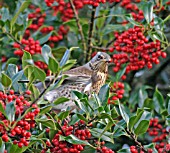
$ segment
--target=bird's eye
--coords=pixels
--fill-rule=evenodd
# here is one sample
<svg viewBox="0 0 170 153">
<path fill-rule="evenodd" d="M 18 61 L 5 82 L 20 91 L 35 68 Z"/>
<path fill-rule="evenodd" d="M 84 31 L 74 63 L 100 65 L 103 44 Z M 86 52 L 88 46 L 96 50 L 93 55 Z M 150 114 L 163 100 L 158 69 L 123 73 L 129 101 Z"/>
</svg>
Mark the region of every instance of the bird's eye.
<svg viewBox="0 0 170 153">
<path fill-rule="evenodd" d="M 104 57 L 100 55 L 98 55 L 98 59 L 103 59 Z"/>
</svg>

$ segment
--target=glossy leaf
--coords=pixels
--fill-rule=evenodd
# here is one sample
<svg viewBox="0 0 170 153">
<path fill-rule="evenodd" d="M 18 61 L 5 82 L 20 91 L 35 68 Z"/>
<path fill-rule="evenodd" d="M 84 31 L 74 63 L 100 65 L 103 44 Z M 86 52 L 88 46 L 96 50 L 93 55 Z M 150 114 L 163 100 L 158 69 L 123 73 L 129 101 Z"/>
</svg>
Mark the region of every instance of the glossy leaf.
<svg viewBox="0 0 170 153">
<path fill-rule="evenodd" d="M 24 53 L 22 57 L 22 66 L 24 69 L 27 65 L 31 65 L 30 64 L 28 61 L 32 60 L 31 54 L 29 52 L 25 51 L 24 52 Z"/>
<path fill-rule="evenodd" d="M 81 140 L 75 136 L 71 134 L 72 135 L 70 135 L 66 137 L 65 137 L 61 135 L 60 136 L 60 140 L 64 140 L 72 144 L 82 144 L 92 146 L 86 141 Z"/>
<path fill-rule="evenodd" d="M 18 17 L 21 12 L 22 12 L 30 5 L 31 1 L 30 0 L 26 0 L 28 1 L 23 2 L 18 11 L 18 13 L 17 11 L 11 21 L 11 30 L 12 28 Z M 11 32 L 12 32 L 13 31 L 11 31 Z"/>
<path fill-rule="evenodd" d="M 143 4 L 143 6 L 142 11 L 143 9 L 144 16 L 148 24 L 150 24 L 151 20 L 152 22 L 153 16 L 153 3 L 150 1 Z"/>
<path fill-rule="evenodd" d="M 9 121 L 11 121 L 11 122 L 15 120 L 15 107 L 14 102 L 10 102 L 6 104 L 5 112 Z"/>
<path fill-rule="evenodd" d="M 115 106 L 111 109 L 111 116 L 113 119 L 118 117 L 119 115 L 117 110 Z"/>
<path fill-rule="evenodd" d="M 129 122 L 129 117 L 127 113 L 126 113 L 124 108 L 123 107 L 120 103 L 119 101 L 119 107 L 120 113 L 122 117 L 125 121 L 127 124 L 128 126 Z"/>
<path fill-rule="evenodd" d="M 53 32 L 52 32 L 48 33 L 48 34 L 44 36 L 39 39 L 39 42 L 41 45 L 47 42 L 49 39 Z"/>
<path fill-rule="evenodd" d="M 53 102 L 54 105 L 58 105 L 66 102 L 70 100 L 69 99 L 64 97 L 60 97 Z"/>
<path fill-rule="evenodd" d="M 142 25 L 140 23 L 135 21 L 132 16 L 131 14 L 127 14 L 129 15 L 125 15 L 126 19 L 131 23 L 134 25 L 138 26 Z"/>
<path fill-rule="evenodd" d="M 80 120 L 77 116 L 77 114 L 75 114 L 71 116 L 71 122 L 70 120 L 69 125 L 73 125 Z"/>
<path fill-rule="evenodd" d="M 123 67 L 120 71 L 116 73 L 116 79 L 115 77 L 117 83 L 118 80 L 119 81 L 124 74 L 126 70 L 126 65 L 123 65 Z"/>
<path fill-rule="evenodd" d="M 50 46 L 46 45 L 45 44 L 42 48 L 42 55 L 46 64 L 48 65 L 49 59 L 49 57 L 53 56 L 52 55 Z"/>
<path fill-rule="evenodd" d="M 63 120 L 64 119 L 70 114 L 70 111 L 63 111 L 65 112 L 60 112 L 58 115 L 58 117 L 62 122 Z"/>
<path fill-rule="evenodd" d="M 57 73 L 59 70 L 59 64 L 53 57 L 49 57 L 49 62 L 48 67 L 53 73 Z"/>
<path fill-rule="evenodd" d="M 3 72 L 0 74 L 2 75 L 1 80 L 1 82 L 4 87 L 8 87 L 12 84 L 12 80 Z"/>
<path fill-rule="evenodd" d="M 44 80 L 45 82 L 46 76 L 46 75 L 44 71 L 39 68 L 35 66 L 34 67 L 34 73 L 35 79 L 38 79 L 43 82 Z"/>
<path fill-rule="evenodd" d="M 97 128 L 92 128 L 94 129 L 90 129 L 90 131 L 94 137 L 99 138 L 100 136 L 102 140 L 109 142 L 114 143 L 113 138 L 113 134 L 107 131 L 103 132 L 105 130 Z"/>
<path fill-rule="evenodd" d="M 0 111 L 7 119 L 7 115 L 4 108 L 3 107 L 1 101 L 0 104 Z"/>
<path fill-rule="evenodd" d="M 12 78 L 18 71 L 18 67 L 17 66 L 13 64 L 9 64 L 7 68 L 7 73 L 10 78 Z"/>
<path fill-rule="evenodd" d="M 102 106 L 104 106 L 108 103 L 109 93 L 110 89 L 108 84 L 106 84 L 102 86 L 99 92 L 98 96 L 100 100 Z"/>
<path fill-rule="evenodd" d="M 77 113 L 77 117 L 81 120 L 86 121 L 84 122 L 88 123 L 88 120 L 81 114 Z"/>
<path fill-rule="evenodd" d="M 146 99 L 145 100 L 143 106 L 144 107 L 151 108 L 149 109 L 154 109 L 154 104 L 152 99 L 148 98 Z"/>
<path fill-rule="evenodd" d="M 3 153 L 5 149 L 5 144 L 2 140 L 2 138 L 0 138 L 0 152 L 2 152 Z"/>
<path fill-rule="evenodd" d="M 156 87 L 156 89 L 153 96 L 153 101 L 155 106 L 155 110 L 159 113 L 164 109 L 165 109 L 165 105 L 163 96 L 162 95 L 158 89 Z"/>
<path fill-rule="evenodd" d="M 144 111 L 145 110 L 141 110 L 137 115 L 130 117 L 129 124 L 129 128 L 132 130 L 133 129 L 135 124 L 138 122 L 142 115 Z"/>
<path fill-rule="evenodd" d="M 60 63 L 61 68 L 63 65 L 65 65 L 65 64 L 69 58 L 70 56 L 70 51 L 71 50 L 67 49 L 64 54 L 64 55 L 61 60 Z"/>
<path fill-rule="evenodd" d="M 45 126 L 52 129 L 56 129 L 56 127 L 54 121 L 51 119 L 35 119 L 36 122 L 40 123 Z"/>
<path fill-rule="evenodd" d="M 16 58 L 12 57 L 8 59 L 6 63 L 7 67 L 9 64 L 16 64 L 18 62 L 18 58 Z"/>
<path fill-rule="evenodd" d="M 137 136 L 138 135 L 145 133 L 149 127 L 149 120 L 142 120 L 137 127 L 134 132 Z"/>
<path fill-rule="evenodd" d="M 145 149 L 150 149 L 148 148 L 152 149 L 154 153 L 158 153 L 157 149 L 155 149 L 155 144 L 153 143 L 149 143 L 151 144 L 145 145 L 144 146 Z"/>
<path fill-rule="evenodd" d="M 22 77 L 24 73 L 24 71 L 22 70 L 20 71 L 13 76 L 12 79 L 12 87 L 13 87 L 15 91 L 19 91 L 19 87 L 20 87 L 18 83 L 18 82 Z"/>
<path fill-rule="evenodd" d="M 40 111 L 39 115 L 42 115 L 49 112 L 52 108 L 52 106 L 44 106 L 46 107 L 42 107 L 40 110 Z"/>
<path fill-rule="evenodd" d="M 76 60 L 68 60 L 65 65 L 61 68 L 62 72 L 64 72 L 70 69 L 76 64 Z"/>
</svg>

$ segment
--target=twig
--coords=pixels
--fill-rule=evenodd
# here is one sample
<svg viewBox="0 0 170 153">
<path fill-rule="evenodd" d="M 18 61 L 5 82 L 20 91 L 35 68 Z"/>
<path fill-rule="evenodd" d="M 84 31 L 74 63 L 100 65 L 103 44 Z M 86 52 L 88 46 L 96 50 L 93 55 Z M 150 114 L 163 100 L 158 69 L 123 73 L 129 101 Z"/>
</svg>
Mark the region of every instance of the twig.
<svg viewBox="0 0 170 153">
<path fill-rule="evenodd" d="M 85 63 L 86 55 L 86 51 L 87 49 L 84 35 L 82 29 L 82 27 L 80 23 L 79 17 L 77 13 L 76 9 L 74 5 L 73 0 L 69 0 L 73 11 L 75 16 L 76 21 L 78 28 L 78 30 L 80 34 L 82 40 L 83 50 L 84 57 L 84 61 Z"/>
<path fill-rule="evenodd" d="M 89 25 L 90 29 L 89 27 L 88 41 L 88 47 L 87 51 L 89 52 L 89 57 L 88 55 L 87 61 L 89 61 L 91 57 L 92 51 L 92 47 L 91 49 L 92 44 L 93 30 L 95 18 L 95 15 L 96 7 L 93 6 L 92 13 L 91 12 L 90 26 Z"/>
<path fill-rule="evenodd" d="M 40 99 L 50 86 L 53 82 L 58 74 L 56 74 L 54 78 L 50 81 L 49 82 L 46 87 L 35 100 L 31 103 L 30 107 L 34 104 Z"/>
<path fill-rule="evenodd" d="M 4 33 L 6 34 L 10 37 L 17 43 L 19 44 L 22 50 L 26 47 L 21 43 L 11 34 L 7 32 Z"/>
<path fill-rule="evenodd" d="M 109 51 L 109 48 L 99 47 L 95 46 L 91 46 L 91 48 L 99 50 Z"/>
<path fill-rule="evenodd" d="M 148 153 L 148 152 L 143 146 L 137 139 L 133 133 L 127 129 L 125 129 L 127 133 L 134 141 L 140 148 L 142 150 L 146 153 Z"/>
<path fill-rule="evenodd" d="M 114 38 L 108 42 L 106 46 L 107 47 L 108 47 L 113 43 L 115 43 L 113 42 L 117 39 L 115 38 Z"/>
</svg>

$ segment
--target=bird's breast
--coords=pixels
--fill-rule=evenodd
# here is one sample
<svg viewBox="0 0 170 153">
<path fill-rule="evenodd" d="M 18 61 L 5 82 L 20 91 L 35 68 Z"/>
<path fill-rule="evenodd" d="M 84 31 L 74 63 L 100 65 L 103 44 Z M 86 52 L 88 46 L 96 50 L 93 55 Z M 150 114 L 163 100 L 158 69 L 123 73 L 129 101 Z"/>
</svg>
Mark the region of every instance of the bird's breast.
<svg viewBox="0 0 170 153">
<path fill-rule="evenodd" d="M 92 84 L 93 92 L 98 93 L 100 89 L 105 83 L 107 77 L 107 73 L 99 72 L 97 73 L 96 74 L 93 78 L 92 76 Z"/>
</svg>

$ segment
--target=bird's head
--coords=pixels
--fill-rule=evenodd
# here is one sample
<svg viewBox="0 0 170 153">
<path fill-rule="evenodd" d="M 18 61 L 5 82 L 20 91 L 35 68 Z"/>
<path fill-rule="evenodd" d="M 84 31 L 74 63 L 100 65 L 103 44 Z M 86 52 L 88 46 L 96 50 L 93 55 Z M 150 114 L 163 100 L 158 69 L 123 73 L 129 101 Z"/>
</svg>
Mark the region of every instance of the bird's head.
<svg viewBox="0 0 170 153">
<path fill-rule="evenodd" d="M 95 69 L 106 70 L 108 66 L 108 64 L 111 60 L 110 54 L 109 56 L 107 53 L 103 52 L 98 52 L 89 62 L 90 67 L 95 70 Z"/>
<path fill-rule="evenodd" d="M 111 60 L 110 54 L 109 56 L 107 53 L 103 52 L 97 52 L 97 53 L 91 60 L 92 65 L 94 63 L 107 62 L 108 64 Z"/>
</svg>

